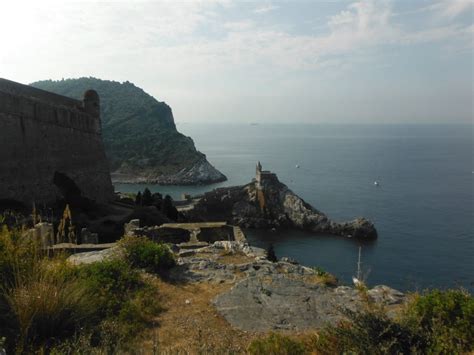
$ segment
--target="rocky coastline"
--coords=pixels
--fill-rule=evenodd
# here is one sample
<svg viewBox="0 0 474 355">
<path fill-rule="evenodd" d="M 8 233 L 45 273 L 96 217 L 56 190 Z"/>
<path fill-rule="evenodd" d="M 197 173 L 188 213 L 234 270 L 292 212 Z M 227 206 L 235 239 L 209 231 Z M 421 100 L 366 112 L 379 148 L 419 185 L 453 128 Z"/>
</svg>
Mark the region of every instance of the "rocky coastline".
<svg viewBox="0 0 474 355">
<path fill-rule="evenodd" d="M 227 177 L 218 170 L 203 157 L 193 164 L 189 166 L 185 166 L 177 172 L 158 174 L 152 169 L 139 173 L 135 171 L 128 173 L 117 171 L 111 173 L 112 181 L 115 183 L 140 184 L 175 185 L 204 185 L 226 181 Z"/>
<path fill-rule="evenodd" d="M 247 228 L 295 228 L 316 233 L 336 235 L 350 238 L 369 239 L 375 239 L 378 235 L 374 224 L 366 218 L 361 217 L 345 222 L 337 222 L 332 220 L 322 212 L 316 209 L 294 193 L 284 184 L 280 182 L 275 174 L 271 174 L 271 178 L 262 182 L 259 176 L 247 185 L 221 188 L 205 193 L 192 207 L 185 212 L 185 217 L 191 221 L 224 220 L 236 225 Z"/>
</svg>

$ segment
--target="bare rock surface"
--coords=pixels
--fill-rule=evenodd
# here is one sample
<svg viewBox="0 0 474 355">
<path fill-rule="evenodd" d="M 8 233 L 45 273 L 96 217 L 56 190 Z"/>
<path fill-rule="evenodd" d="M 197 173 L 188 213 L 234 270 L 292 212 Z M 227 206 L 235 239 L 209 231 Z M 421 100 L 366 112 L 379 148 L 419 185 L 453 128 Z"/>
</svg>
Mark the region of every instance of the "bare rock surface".
<svg viewBox="0 0 474 355">
<path fill-rule="evenodd" d="M 367 300 L 391 308 L 395 307 L 406 300 L 404 294 L 387 286 L 380 285 L 366 291 L 360 291 L 350 286 L 326 286 L 314 269 L 298 264 L 295 260 L 284 258 L 274 263 L 266 259 L 263 250 L 251 247 L 244 243 L 219 241 L 207 247 L 193 250 L 178 259 L 178 264 L 170 273 L 171 280 L 181 283 L 230 283 L 234 286 L 229 290 L 220 294 L 213 300 L 213 304 L 219 313 L 234 327 L 241 330 L 264 332 L 275 330 L 286 330 L 297 331 L 320 328 L 328 324 L 334 324 L 344 317 L 341 311 L 346 308 L 353 310 L 362 309 L 367 304 Z M 225 258 L 231 258 L 232 262 L 225 262 Z"/>
<path fill-rule="evenodd" d="M 163 174 L 156 174 L 152 171 L 146 174 L 144 173 L 140 175 L 133 173 L 116 172 L 112 173 L 112 178 L 114 182 L 127 183 L 147 183 L 165 185 L 202 185 L 226 181 L 227 177 L 209 163 L 205 157 L 203 157 L 191 165 L 187 165 L 178 171 L 173 173 Z"/>
<path fill-rule="evenodd" d="M 154 182 L 159 184 L 166 185 L 175 185 L 179 184 L 186 185 L 199 185 L 220 182 L 227 180 L 226 176 L 219 171 L 204 158 L 200 160 L 193 165 L 189 167 L 185 167 L 175 174 L 161 177 L 158 177 Z"/>
<path fill-rule="evenodd" d="M 102 250 L 86 252 L 78 253 L 71 255 L 68 259 L 68 261 L 75 265 L 88 264 L 96 262 L 100 262 L 118 257 L 121 255 L 120 249 L 117 247 L 113 247 L 111 248 Z"/>
<path fill-rule="evenodd" d="M 346 308 L 353 310 L 361 309 L 366 301 L 360 292 L 352 287 L 342 286 L 334 288 L 308 282 L 301 278 L 296 278 L 280 273 L 271 273 L 264 275 L 257 273 L 255 277 L 249 277 L 237 283 L 231 290 L 216 297 L 214 301 L 214 305 L 230 324 L 239 329 L 247 331 L 293 330 L 298 331 L 320 328 L 328 324 L 335 324 L 344 317 L 341 311 Z M 376 296 L 371 300 L 380 304 L 391 305 L 403 302 L 404 298 L 403 294 L 386 286 L 378 286 L 368 291 L 369 297 Z M 383 294 L 379 292 L 383 289 Z"/>
</svg>

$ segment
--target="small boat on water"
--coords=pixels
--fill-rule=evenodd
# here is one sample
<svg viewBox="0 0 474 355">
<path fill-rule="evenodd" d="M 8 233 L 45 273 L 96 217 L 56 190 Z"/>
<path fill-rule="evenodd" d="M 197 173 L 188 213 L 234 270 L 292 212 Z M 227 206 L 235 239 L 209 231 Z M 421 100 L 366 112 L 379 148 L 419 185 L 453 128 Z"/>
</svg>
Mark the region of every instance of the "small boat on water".
<svg viewBox="0 0 474 355">
<path fill-rule="evenodd" d="M 297 163 L 295 166 L 296 169 L 300 168 L 300 167 Z"/>
<path fill-rule="evenodd" d="M 378 181 L 374 181 L 374 186 L 378 187 L 379 186 L 379 182 Z"/>
</svg>

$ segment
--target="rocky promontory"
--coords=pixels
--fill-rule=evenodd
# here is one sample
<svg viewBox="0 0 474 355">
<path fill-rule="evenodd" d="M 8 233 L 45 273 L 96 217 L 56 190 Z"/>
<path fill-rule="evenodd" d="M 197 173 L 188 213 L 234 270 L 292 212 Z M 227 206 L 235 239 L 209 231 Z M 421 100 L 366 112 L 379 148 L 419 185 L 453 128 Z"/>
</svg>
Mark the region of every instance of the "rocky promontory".
<svg viewBox="0 0 474 355">
<path fill-rule="evenodd" d="M 248 228 L 296 228 L 313 232 L 356 238 L 372 239 L 377 238 L 377 232 L 373 223 L 362 217 L 346 222 L 337 222 L 332 220 L 322 212 L 316 209 L 294 193 L 284 184 L 280 182 L 275 174 L 259 170 L 257 166 L 257 178 L 252 182 L 243 186 L 219 188 L 205 194 L 194 204 L 194 208 L 186 211 L 186 216 L 191 220 L 199 221 L 210 220 L 224 220 L 237 225 Z"/>
<path fill-rule="evenodd" d="M 224 175 L 208 162 L 205 157 L 204 157 L 189 165 L 185 166 L 177 172 L 171 172 L 167 174 L 154 173 L 153 171 L 143 174 L 138 174 L 133 171 L 118 171 L 111 174 L 114 182 L 129 183 L 149 183 L 163 185 L 202 185 L 220 182 L 228 180 L 225 175 Z"/>
</svg>

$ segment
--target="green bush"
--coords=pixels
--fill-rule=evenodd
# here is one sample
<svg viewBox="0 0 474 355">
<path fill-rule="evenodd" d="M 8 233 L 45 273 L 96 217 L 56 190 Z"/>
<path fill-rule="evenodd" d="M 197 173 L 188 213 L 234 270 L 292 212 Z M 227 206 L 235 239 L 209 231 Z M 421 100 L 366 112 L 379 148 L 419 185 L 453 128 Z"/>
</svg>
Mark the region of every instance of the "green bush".
<svg viewBox="0 0 474 355">
<path fill-rule="evenodd" d="M 253 355 L 293 355 L 306 354 L 306 350 L 304 345 L 302 343 L 292 339 L 292 338 L 275 333 L 272 333 L 265 338 L 253 340 L 248 349 L 248 352 Z"/>
<path fill-rule="evenodd" d="M 140 273 L 126 260 L 115 259 L 81 266 L 75 266 L 67 262 L 64 256 L 50 258 L 42 252 L 35 241 L 27 237 L 22 230 L 11 230 L 0 228 L 0 339 L 6 338 L 5 343 L 8 352 L 16 353 L 54 352 L 69 346 L 78 349 L 74 345 L 80 343 L 81 349 L 104 348 L 109 353 L 114 353 L 113 349 L 126 348 L 160 311 L 160 307 L 156 301 L 156 288 L 149 282 L 142 280 Z"/>
<path fill-rule="evenodd" d="M 442 291 L 434 290 L 422 295 L 418 295 L 406 306 L 406 310 L 396 320 L 389 318 L 382 310 L 374 311 L 356 312 L 345 310 L 347 321 L 342 322 L 337 326 L 329 326 L 322 330 L 317 338 L 313 339 L 310 349 L 315 349 L 321 354 L 344 353 L 368 353 L 373 354 L 402 353 L 456 354 L 465 353 L 474 350 L 474 298 L 466 292 L 455 290 Z"/>
<path fill-rule="evenodd" d="M 321 331 L 317 340 L 313 345 L 320 353 L 344 353 L 377 354 L 408 354 L 426 348 L 426 339 L 424 335 L 408 326 L 397 322 L 391 319 L 385 314 L 379 311 L 374 311 L 356 312 L 349 310 L 342 311 L 349 321 L 342 322 L 336 326 L 329 326 Z"/>
<path fill-rule="evenodd" d="M 148 286 L 135 293 L 131 299 L 124 304 L 118 316 L 119 321 L 123 324 L 124 332 L 126 334 L 135 334 L 145 328 L 146 326 L 151 324 L 155 316 L 162 311 L 162 307 L 156 301 L 156 290 L 154 287 Z"/>
<path fill-rule="evenodd" d="M 107 317 L 118 315 L 124 303 L 128 301 L 131 294 L 139 289 L 143 284 L 137 271 L 132 269 L 130 265 L 124 260 L 114 259 L 82 266 L 77 269 L 78 276 L 85 287 L 93 294 L 100 306 L 99 311 L 100 316 Z"/>
<path fill-rule="evenodd" d="M 408 307 L 405 317 L 412 326 L 420 328 L 424 333 L 428 334 L 429 340 L 429 348 L 431 353 L 457 353 L 466 352 L 474 350 L 474 298 L 469 294 L 461 290 L 450 290 L 446 291 L 434 290 L 420 296 L 416 296 L 414 300 Z"/>
<path fill-rule="evenodd" d="M 313 267 L 312 269 L 315 271 L 316 275 L 322 277 L 327 275 L 329 273 L 322 268 L 320 267 Z"/>
<path fill-rule="evenodd" d="M 154 242 L 144 237 L 125 237 L 119 242 L 125 251 L 126 259 L 135 267 L 146 269 L 147 271 L 161 273 L 169 269 L 175 265 L 175 260 L 173 255 L 169 248 L 164 244 Z"/>
</svg>

